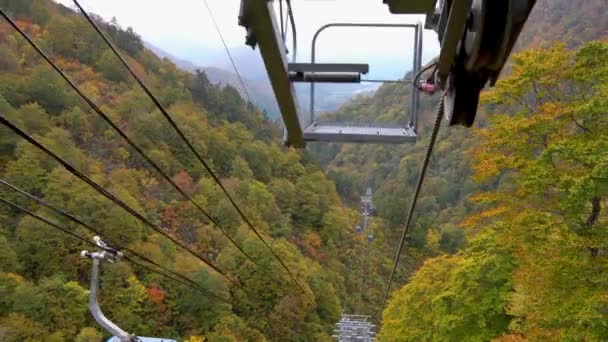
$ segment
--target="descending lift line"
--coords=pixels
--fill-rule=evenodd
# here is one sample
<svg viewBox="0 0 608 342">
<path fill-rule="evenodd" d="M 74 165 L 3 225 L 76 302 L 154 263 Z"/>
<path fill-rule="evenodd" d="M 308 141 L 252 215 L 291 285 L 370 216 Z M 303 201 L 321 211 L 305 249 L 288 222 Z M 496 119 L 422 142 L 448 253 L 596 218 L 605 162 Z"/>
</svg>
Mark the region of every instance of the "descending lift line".
<svg viewBox="0 0 608 342">
<path fill-rule="evenodd" d="M 443 93 L 438 106 L 437 113 L 427 149 L 424 158 L 420 173 L 417 180 L 415 191 L 412 197 L 411 203 L 409 208 L 397 251 L 395 255 L 391 272 L 387 285 L 382 304 L 378 316 L 378 321 L 380 321 L 381 315 L 386 304 L 394 276 L 405 241 L 411 225 L 413 215 L 425 176 L 433 149 L 441 123 L 443 114 L 445 97 Z"/>
<path fill-rule="evenodd" d="M 278 261 L 288 274 L 292 280 L 300 289 L 310 301 L 314 303 L 314 300 L 308 293 L 296 278 L 294 274 L 281 258 L 272 248 L 259 231 L 255 227 L 236 202 L 221 182 L 219 178 L 200 154 L 193 145 L 159 101 L 141 79 L 133 70 L 113 44 L 103 33 L 99 27 L 82 7 L 77 0 L 72 0 L 80 10 L 83 15 L 112 51 L 137 82 L 142 89 L 153 102 L 187 146 L 196 157 L 215 182 L 220 188 L 231 204 L 237 211 L 242 219 L 269 251 L 273 256 Z"/>
<path fill-rule="evenodd" d="M 81 226 L 93 233 L 99 236 L 103 236 L 104 234 L 101 230 L 86 223 L 81 219 L 70 213 L 53 205 L 10 183 L 3 179 L 0 179 L 0 185 L 7 187 L 25 197 L 47 208 Z M 115 244 L 112 244 L 115 248 L 126 252 L 152 265 L 185 281 L 210 296 L 228 303 L 231 303 L 226 299 L 221 297 L 208 290 L 193 280 L 160 264 L 128 247 Z M 125 259 L 129 260 L 129 256 L 125 254 Z"/>
<path fill-rule="evenodd" d="M 86 244 L 97 247 L 97 245 L 80 235 L 75 233 L 74 232 L 27 209 L 4 198 L 0 198 L 0 202 L 20 211 L 27 215 L 36 219 L 55 229 L 56 229 L 69 236 Z M 211 294 L 209 290 L 202 288 L 198 285 L 196 286 L 165 273 L 152 268 L 144 264 L 137 262 L 133 259 L 125 256 L 125 259 L 137 267 L 165 278 L 173 281 L 182 285 L 201 292 L 207 295 Z M 215 298 L 232 305 L 232 302 L 226 299 L 216 295 L 214 295 Z"/>
<path fill-rule="evenodd" d="M 275 282 L 281 284 L 281 282 L 268 273 L 266 269 L 262 267 L 228 234 L 226 230 L 222 228 L 218 221 L 214 218 L 203 208 L 180 188 L 158 165 L 113 122 L 90 98 L 83 93 L 80 89 L 44 52 L 40 47 L 36 44 L 24 33 L 14 25 L 18 31 L 39 54 L 44 59 L 49 63 L 54 70 L 60 74 L 60 75 L 81 98 L 109 125 L 157 172 L 178 192 L 186 199 L 216 227 L 220 230 L 223 235 L 227 238 L 232 245 L 251 262 Z"/>
</svg>

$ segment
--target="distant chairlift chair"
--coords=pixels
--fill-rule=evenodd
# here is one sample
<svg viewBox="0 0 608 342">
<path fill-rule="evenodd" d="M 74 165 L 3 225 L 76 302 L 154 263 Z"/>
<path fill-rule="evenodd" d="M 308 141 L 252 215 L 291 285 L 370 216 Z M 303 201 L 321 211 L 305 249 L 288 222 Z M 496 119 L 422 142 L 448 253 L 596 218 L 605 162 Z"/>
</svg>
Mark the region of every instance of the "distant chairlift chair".
<svg viewBox="0 0 608 342">
<path fill-rule="evenodd" d="M 322 26 L 315 34 L 312 41 L 311 63 L 288 63 L 283 42 L 280 36 L 271 0 L 265 6 L 253 5 L 251 1 L 241 1 L 240 25 L 247 27 L 247 44 L 253 47 L 258 43 L 282 115 L 286 130 L 285 143 L 290 146 L 304 147 L 307 142 L 323 141 L 330 142 L 373 143 L 403 143 L 416 141 L 416 126 L 419 101 L 419 88 L 412 82 L 410 113 L 406 123 L 400 126 L 354 125 L 326 124 L 319 122 L 315 114 L 315 83 L 358 83 L 362 81 L 361 75 L 369 72 L 369 64 L 348 64 L 316 63 L 315 58 L 317 37 L 320 33 L 329 27 L 387 27 L 414 29 L 413 74 L 418 73 L 421 68 L 423 24 L 343 23 L 332 23 Z M 300 114 L 293 85 L 294 82 L 310 82 L 311 95 L 310 104 L 310 114 L 306 117 Z"/>
</svg>

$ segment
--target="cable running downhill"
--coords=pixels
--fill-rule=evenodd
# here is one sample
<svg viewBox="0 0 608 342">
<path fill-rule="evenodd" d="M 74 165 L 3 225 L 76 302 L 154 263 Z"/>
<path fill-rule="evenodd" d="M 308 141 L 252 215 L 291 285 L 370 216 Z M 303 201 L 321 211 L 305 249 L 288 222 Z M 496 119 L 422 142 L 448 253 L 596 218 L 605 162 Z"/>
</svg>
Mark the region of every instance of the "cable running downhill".
<svg viewBox="0 0 608 342">
<path fill-rule="evenodd" d="M 95 228 L 73 215 L 37 197 L 2 179 L 0 179 L 0 184 L 5 186 L 38 204 L 50 209 L 58 214 L 83 227 L 95 234 L 99 236 L 104 236 L 100 229 Z M 161 265 L 147 257 L 138 253 L 132 249 L 121 245 L 112 244 L 115 249 L 122 250 L 140 259 L 161 269 L 166 272 L 170 273 L 179 278 L 189 283 L 198 288 L 203 292 L 223 301 L 227 301 L 226 299 L 222 298 L 206 289 L 191 279 L 181 274 L 171 270 Z M 126 254 L 125 259 L 130 258 Z"/>
<path fill-rule="evenodd" d="M 425 176 L 433 149 L 443 117 L 444 97 L 443 93 L 438 106 L 437 113 L 427 149 L 418 179 L 417 180 L 415 191 L 413 195 L 398 247 L 393 263 L 392 269 L 379 313 L 379 318 L 386 304 L 394 276 L 405 241 L 410 228 L 413 215 Z"/>
<path fill-rule="evenodd" d="M 54 228 L 71 237 L 94 247 L 98 247 L 97 245 L 85 238 L 35 213 L 6 199 L 0 197 L 0 202 L 20 211 L 29 216 L 44 223 L 53 228 Z M 136 266 L 181 284 L 206 294 L 210 294 L 210 293 L 202 290 L 205 290 L 173 277 L 153 269 L 150 267 L 139 263 L 130 258 L 126 257 L 124 258 Z M 231 305 L 230 301 L 216 295 L 216 298 L 221 300 Z"/>
<path fill-rule="evenodd" d="M 53 61 L 20 29 L 16 25 L 12 20 L 5 15 L 0 8 L 0 13 L 28 42 L 46 62 L 50 64 L 53 69 L 69 84 L 72 89 L 76 91 L 81 98 L 107 123 L 147 162 L 168 182 L 183 196 L 188 200 L 212 222 L 233 245 L 255 265 L 261 268 L 248 253 L 245 252 L 228 234 L 219 224 L 216 219 L 212 217 L 197 203 L 180 188 L 157 164 L 116 125 L 109 118 L 94 102 L 83 93 Z M 274 282 L 279 282 L 270 275 Z M 264 274 L 268 274 L 266 270 Z"/>
<path fill-rule="evenodd" d="M 225 195 L 231 204 L 237 211 L 243 220 L 286 271 L 292 280 L 308 298 L 312 303 L 314 300 L 297 280 L 294 274 L 263 237 L 251 222 L 221 182 L 219 178 L 208 164 L 196 150 L 193 145 L 159 101 L 141 79 L 133 70 L 116 48 L 105 35 L 84 9 L 80 5 L 77 0 L 72 0 L 80 10 L 83 15 L 117 57 L 123 65 L 137 82 L 142 89 L 161 112 L 164 117 L 168 120 L 170 124 L 187 146 L 192 153 L 193 153 Z"/>
</svg>

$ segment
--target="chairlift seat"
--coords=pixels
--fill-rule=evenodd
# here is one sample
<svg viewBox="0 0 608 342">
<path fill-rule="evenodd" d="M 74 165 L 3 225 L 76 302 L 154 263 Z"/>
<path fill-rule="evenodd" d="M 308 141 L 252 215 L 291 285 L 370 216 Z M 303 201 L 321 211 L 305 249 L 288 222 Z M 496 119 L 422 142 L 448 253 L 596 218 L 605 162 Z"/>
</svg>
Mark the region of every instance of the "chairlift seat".
<svg viewBox="0 0 608 342">
<path fill-rule="evenodd" d="M 305 128 L 303 134 L 305 142 L 318 142 L 322 141 L 329 142 L 342 142 L 365 143 L 393 143 L 398 144 L 402 143 L 415 142 L 417 135 L 413 128 L 407 126 L 390 128 L 384 127 L 362 126 L 350 126 L 328 125 L 315 123 Z"/>
</svg>

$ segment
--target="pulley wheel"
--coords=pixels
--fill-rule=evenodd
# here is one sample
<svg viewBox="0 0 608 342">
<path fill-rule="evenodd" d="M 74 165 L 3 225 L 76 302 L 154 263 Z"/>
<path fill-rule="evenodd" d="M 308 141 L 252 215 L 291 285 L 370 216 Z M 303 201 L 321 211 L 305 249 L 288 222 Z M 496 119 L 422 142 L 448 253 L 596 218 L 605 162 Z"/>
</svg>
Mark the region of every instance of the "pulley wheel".
<svg viewBox="0 0 608 342">
<path fill-rule="evenodd" d="M 476 75 L 461 69 L 459 70 L 453 70 L 448 77 L 444 102 L 444 116 L 450 125 L 462 125 L 466 127 L 470 127 L 474 121 L 479 99 L 479 94 L 485 83 L 485 79 L 481 79 Z"/>
<path fill-rule="evenodd" d="M 473 0 L 468 20 L 464 38 L 463 51 L 461 52 L 464 56 L 465 69 L 472 72 L 481 71 L 494 71 L 501 66 L 504 59 L 505 48 L 509 40 L 511 22 L 510 18 L 511 14 L 511 2 L 516 0 Z"/>
</svg>

